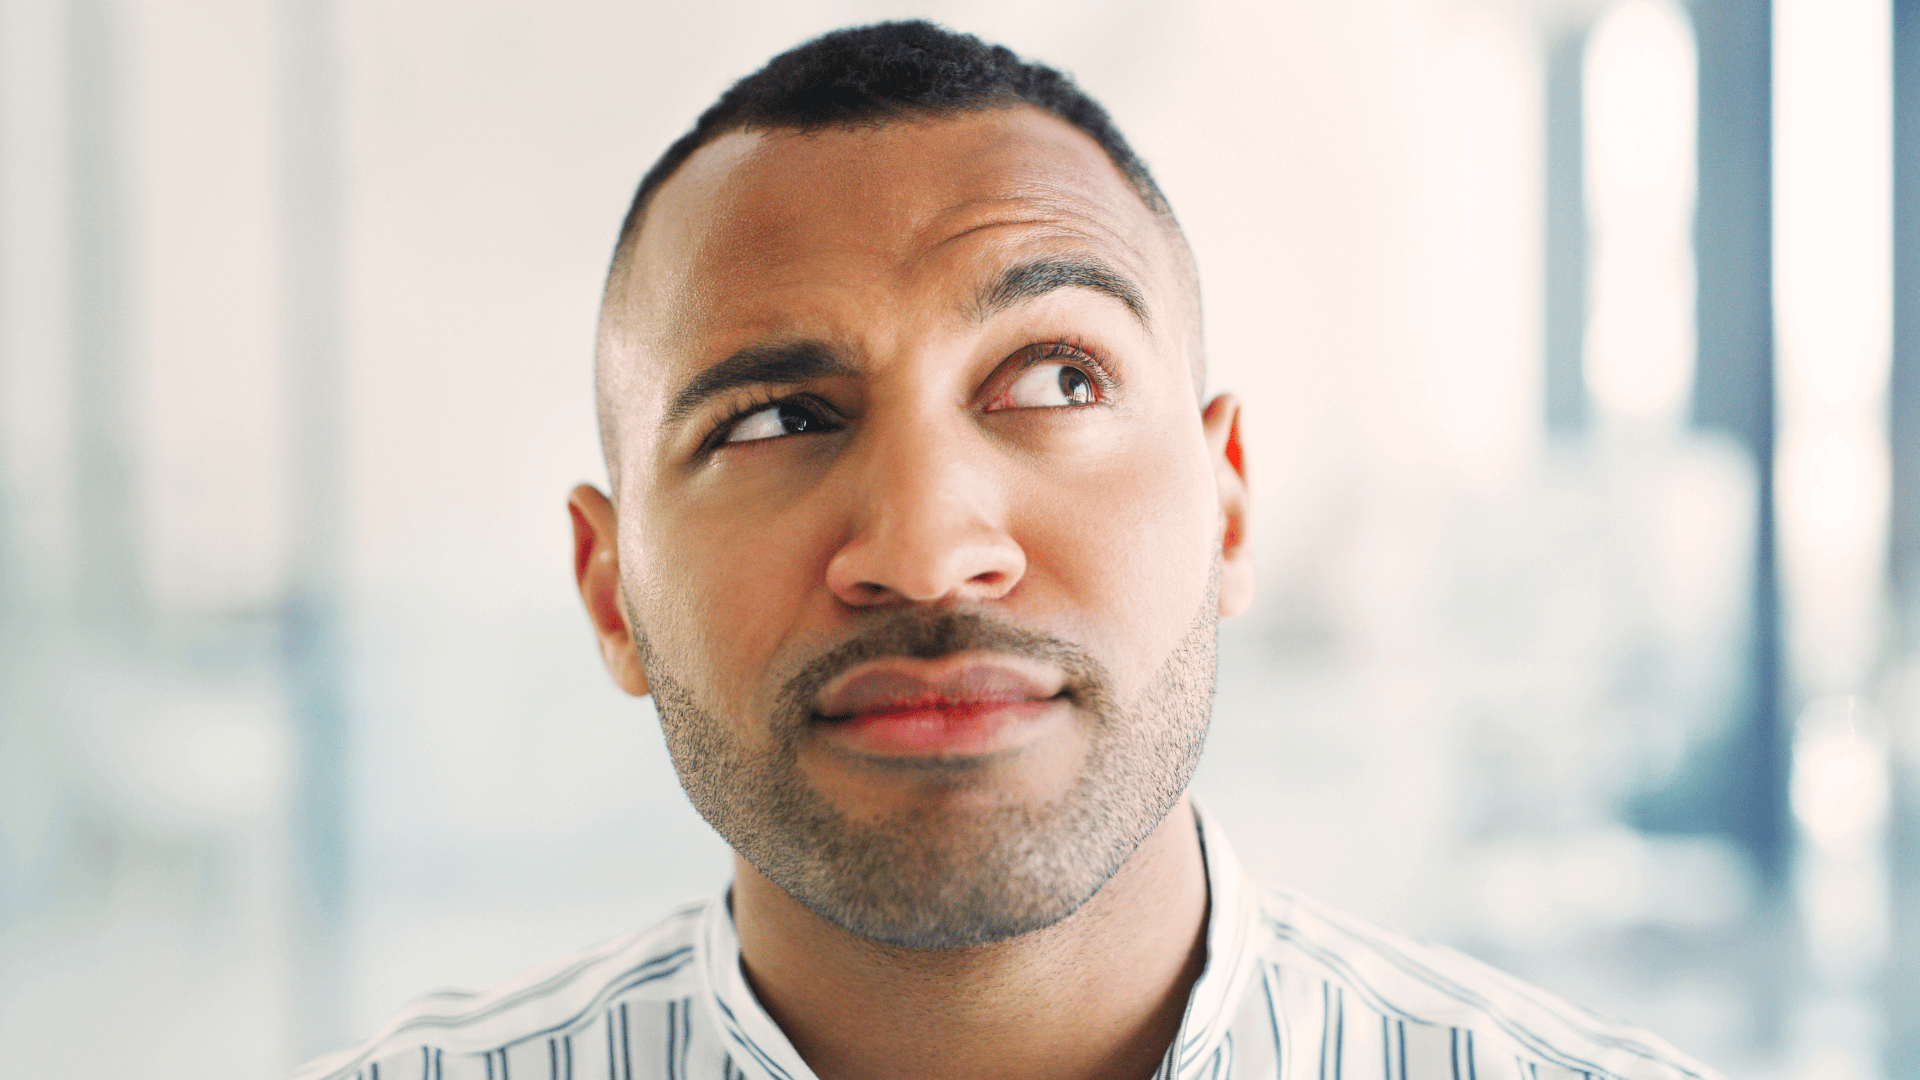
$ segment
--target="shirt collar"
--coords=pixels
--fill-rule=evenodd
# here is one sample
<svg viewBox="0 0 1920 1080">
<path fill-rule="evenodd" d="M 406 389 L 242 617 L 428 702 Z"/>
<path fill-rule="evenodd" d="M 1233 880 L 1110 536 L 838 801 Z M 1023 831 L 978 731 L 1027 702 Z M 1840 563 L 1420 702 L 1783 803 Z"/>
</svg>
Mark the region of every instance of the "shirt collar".
<svg viewBox="0 0 1920 1080">
<path fill-rule="evenodd" d="M 1253 945 L 1257 905 L 1237 860 L 1214 818 L 1193 802 L 1209 887 L 1206 966 L 1191 991 L 1186 1012 L 1160 1075 L 1187 1080 L 1200 1074 L 1223 1039 L 1256 968 L 1257 958 Z M 729 896 L 721 896 L 710 903 L 696 947 L 712 1018 L 737 1066 L 748 1077 L 770 1080 L 817 1080 L 746 983 L 740 962 L 740 949 Z"/>
<path fill-rule="evenodd" d="M 713 1020 L 727 1046 L 728 1054 L 747 1077 L 777 1080 L 817 1080 L 747 985 L 740 961 L 740 946 L 731 909 L 731 890 L 710 902 L 696 948 Z"/>
<path fill-rule="evenodd" d="M 1198 826 L 1209 886 L 1206 966 L 1190 993 L 1188 1007 L 1170 1052 L 1172 1069 L 1163 1069 L 1161 1075 L 1187 1079 L 1200 1075 L 1225 1037 L 1257 968 L 1256 928 L 1259 905 L 1218 822 L 1195 801 L 1190 799 Z"/>
</svg>

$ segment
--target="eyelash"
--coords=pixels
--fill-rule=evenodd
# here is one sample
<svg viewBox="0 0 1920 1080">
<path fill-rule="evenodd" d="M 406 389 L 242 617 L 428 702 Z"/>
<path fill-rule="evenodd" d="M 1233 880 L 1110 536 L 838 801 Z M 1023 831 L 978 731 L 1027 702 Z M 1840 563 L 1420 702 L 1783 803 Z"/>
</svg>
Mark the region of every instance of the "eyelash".
<svg viewBox="0 0 1920 1080">
<path fill-rule="evenodd" d="M 1071 338 L 1027 346 L 1014 356 L 1026 354 L 1015 374 L 1016 376 L 1042 363 L 1063 358 L 1071 360 L 1086 371 L 1104 396 L 1114 388 L 1116 381 L 1102 360 L 1082 343 Z"/>
<path fill-rule="evenodd" d="M 761 389 L 752 391 L 742 398 L 719 420 L 712 425 L 700 444 L 700 451 L 704 454 L 720 446 L 731 431 L 740 421 L 768 407 L 788 402 L 803 404 L 831 420 L 838 415 L 830 405 L 813 395 L 804 393 L 776 394 Z"/>
<path fill-rule="evenodd" d="M 1115 380 L 1101 359 L 1075 338 L 1028 345 L 1013 355 L 1020 360 L 1015 377 L 1042 363 L 1063 358 L 1072 360 L 1085 370 L 1104 396 L 1114 387 Z M 744 397 L 711 426 L 699 444 L 702 455 L 719 447 L 734 426 L 755 413 L 772 406 L 787 402 L 801 403 L 832 418 L 834 410 L 819 398 L 805 393 L 780 395 L 756 389 Z"/>
</svg>

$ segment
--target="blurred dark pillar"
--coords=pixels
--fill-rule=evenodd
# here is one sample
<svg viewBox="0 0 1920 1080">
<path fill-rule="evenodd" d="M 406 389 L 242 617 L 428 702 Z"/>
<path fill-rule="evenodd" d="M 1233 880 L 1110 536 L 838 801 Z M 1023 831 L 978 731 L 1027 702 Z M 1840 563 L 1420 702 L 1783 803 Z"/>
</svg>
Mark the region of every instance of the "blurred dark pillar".
<svg viewBox="0 0 1920 1080">
<path fill-rule="evenodd" d="M 1588 26 L 1584 23 L 1558 34 L 1549 45 L 1547 56 L 1545 121 L 1546 129 L 1544 382 L 1546 427 L 1551 437 L 1575 437 L 1586 431 L 1589 410 L 1582 365 L 1588 295 L 1588 243 L 1584 191 L 1583 65 Z"/>
<path fill-rule="evenodd" d="M 1692 415 L 1696 426 L 1725 433 L 1747 448 L 1756 469 L 1758 492 L 1748 690 L 1726 767 L 1727 828 L 1750 850 L 1766 883 L 1776 889 L 1785 884 L 1789 837 L 1786 800 L 1787 753 L 1781 714 L 1781 632 L 1772 477 L 1774 466 L 1774 359 L 1771 259 L 1771 10 L 1769 0 L 1698 0 L 1691 7 L 1697 41 L 1699 73 L 1698 186 L 1696 221 L 1698 363 Z"/>
<path fill-rule="evenodd" d="M 333 1048 L 346 1040 L 348 856 L 346 801 L 349 778 L 343 615 L 343 424 L 342 333 L 343 301 L 338 93 L 339 71 L 332 6 L 327 0 L 282 0 L 282 220 L 284 251 L 284 362 L 288 381 L 291 574 L 283 621 L 286 674 L 298 755 L 293 811 L 295 970 L 296 1049 L 303 1057 Z"/>
<path fill-rule="evenodd" d="M 1889 576 L 1895 616 L 1895 656 L 1910 664 L 1920 664 L 1920 0 L 1893 0 L 1894 342 L 1889 401 L 1889 432 L 1892 463 Z M 1920 786 L 1910 765 L 1920 748 L 1908 746 L 1894 757 L 1894 802 L 1888 847 L 1892 893 L 1890 949 L 1887 968 L 1888 1080 L 1920 1080 Z M 1920 708 L 1920 690 L 1910 677 L 1903 700 L 1897 691 L 1894 706 L 1908 711 L 1896 725 L 1914 739 L 1915 714 Z"/>
</svg>

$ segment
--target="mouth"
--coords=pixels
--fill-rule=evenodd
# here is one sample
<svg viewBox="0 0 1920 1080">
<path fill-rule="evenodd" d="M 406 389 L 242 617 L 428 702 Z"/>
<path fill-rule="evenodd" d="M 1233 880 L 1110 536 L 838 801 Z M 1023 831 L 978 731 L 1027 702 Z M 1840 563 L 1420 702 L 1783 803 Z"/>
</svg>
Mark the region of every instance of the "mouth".
<svg viewBox="0 0 1920 1080">
<path fill-rule="evenodd" d="M 950 760 L 1012 751 L 1039 737 L 1050 721 L 1065 715 L 1069 705 L 1065 675 L 1047 665 L 1016 657 L 964 655 L 933 661 L 892 658 L 858 665 L 826 685 L 813 713 L 816 726 L 848 751 L 867 757 Z"/>
</svg>

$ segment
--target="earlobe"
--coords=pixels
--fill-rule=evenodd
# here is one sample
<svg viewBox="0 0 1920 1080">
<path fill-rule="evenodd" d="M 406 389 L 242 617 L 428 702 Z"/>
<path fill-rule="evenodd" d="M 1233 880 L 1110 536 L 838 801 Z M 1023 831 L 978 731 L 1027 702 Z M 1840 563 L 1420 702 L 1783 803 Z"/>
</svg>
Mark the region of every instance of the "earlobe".
<svg viewBox="0 0 1920 1080">
<path fill-rule="evenodd" d="M 568 501 L 573 533 L 573 565 L 576 581 L 609 672 L 621 688 L 636 697 L 648 694 L 648 683 L 621 600 L 616 513 L 607 496 L 591 485 L 581 484 L 573 490 Z"/>
<path fill-rule="evenodd" d="M 1232 395 L 1223 394 L 1213 399 L 1203 412 L 1203 427 L 1215 476 L 1221 514 L 1220 615 L 1230 617 L 1242 612 L 1251 604 L 1254 586 L 1252 552 L 1247 542 L 1248 494 L 1244 457 L 1239 434 L 1240 404 Z"/>
</svg>

